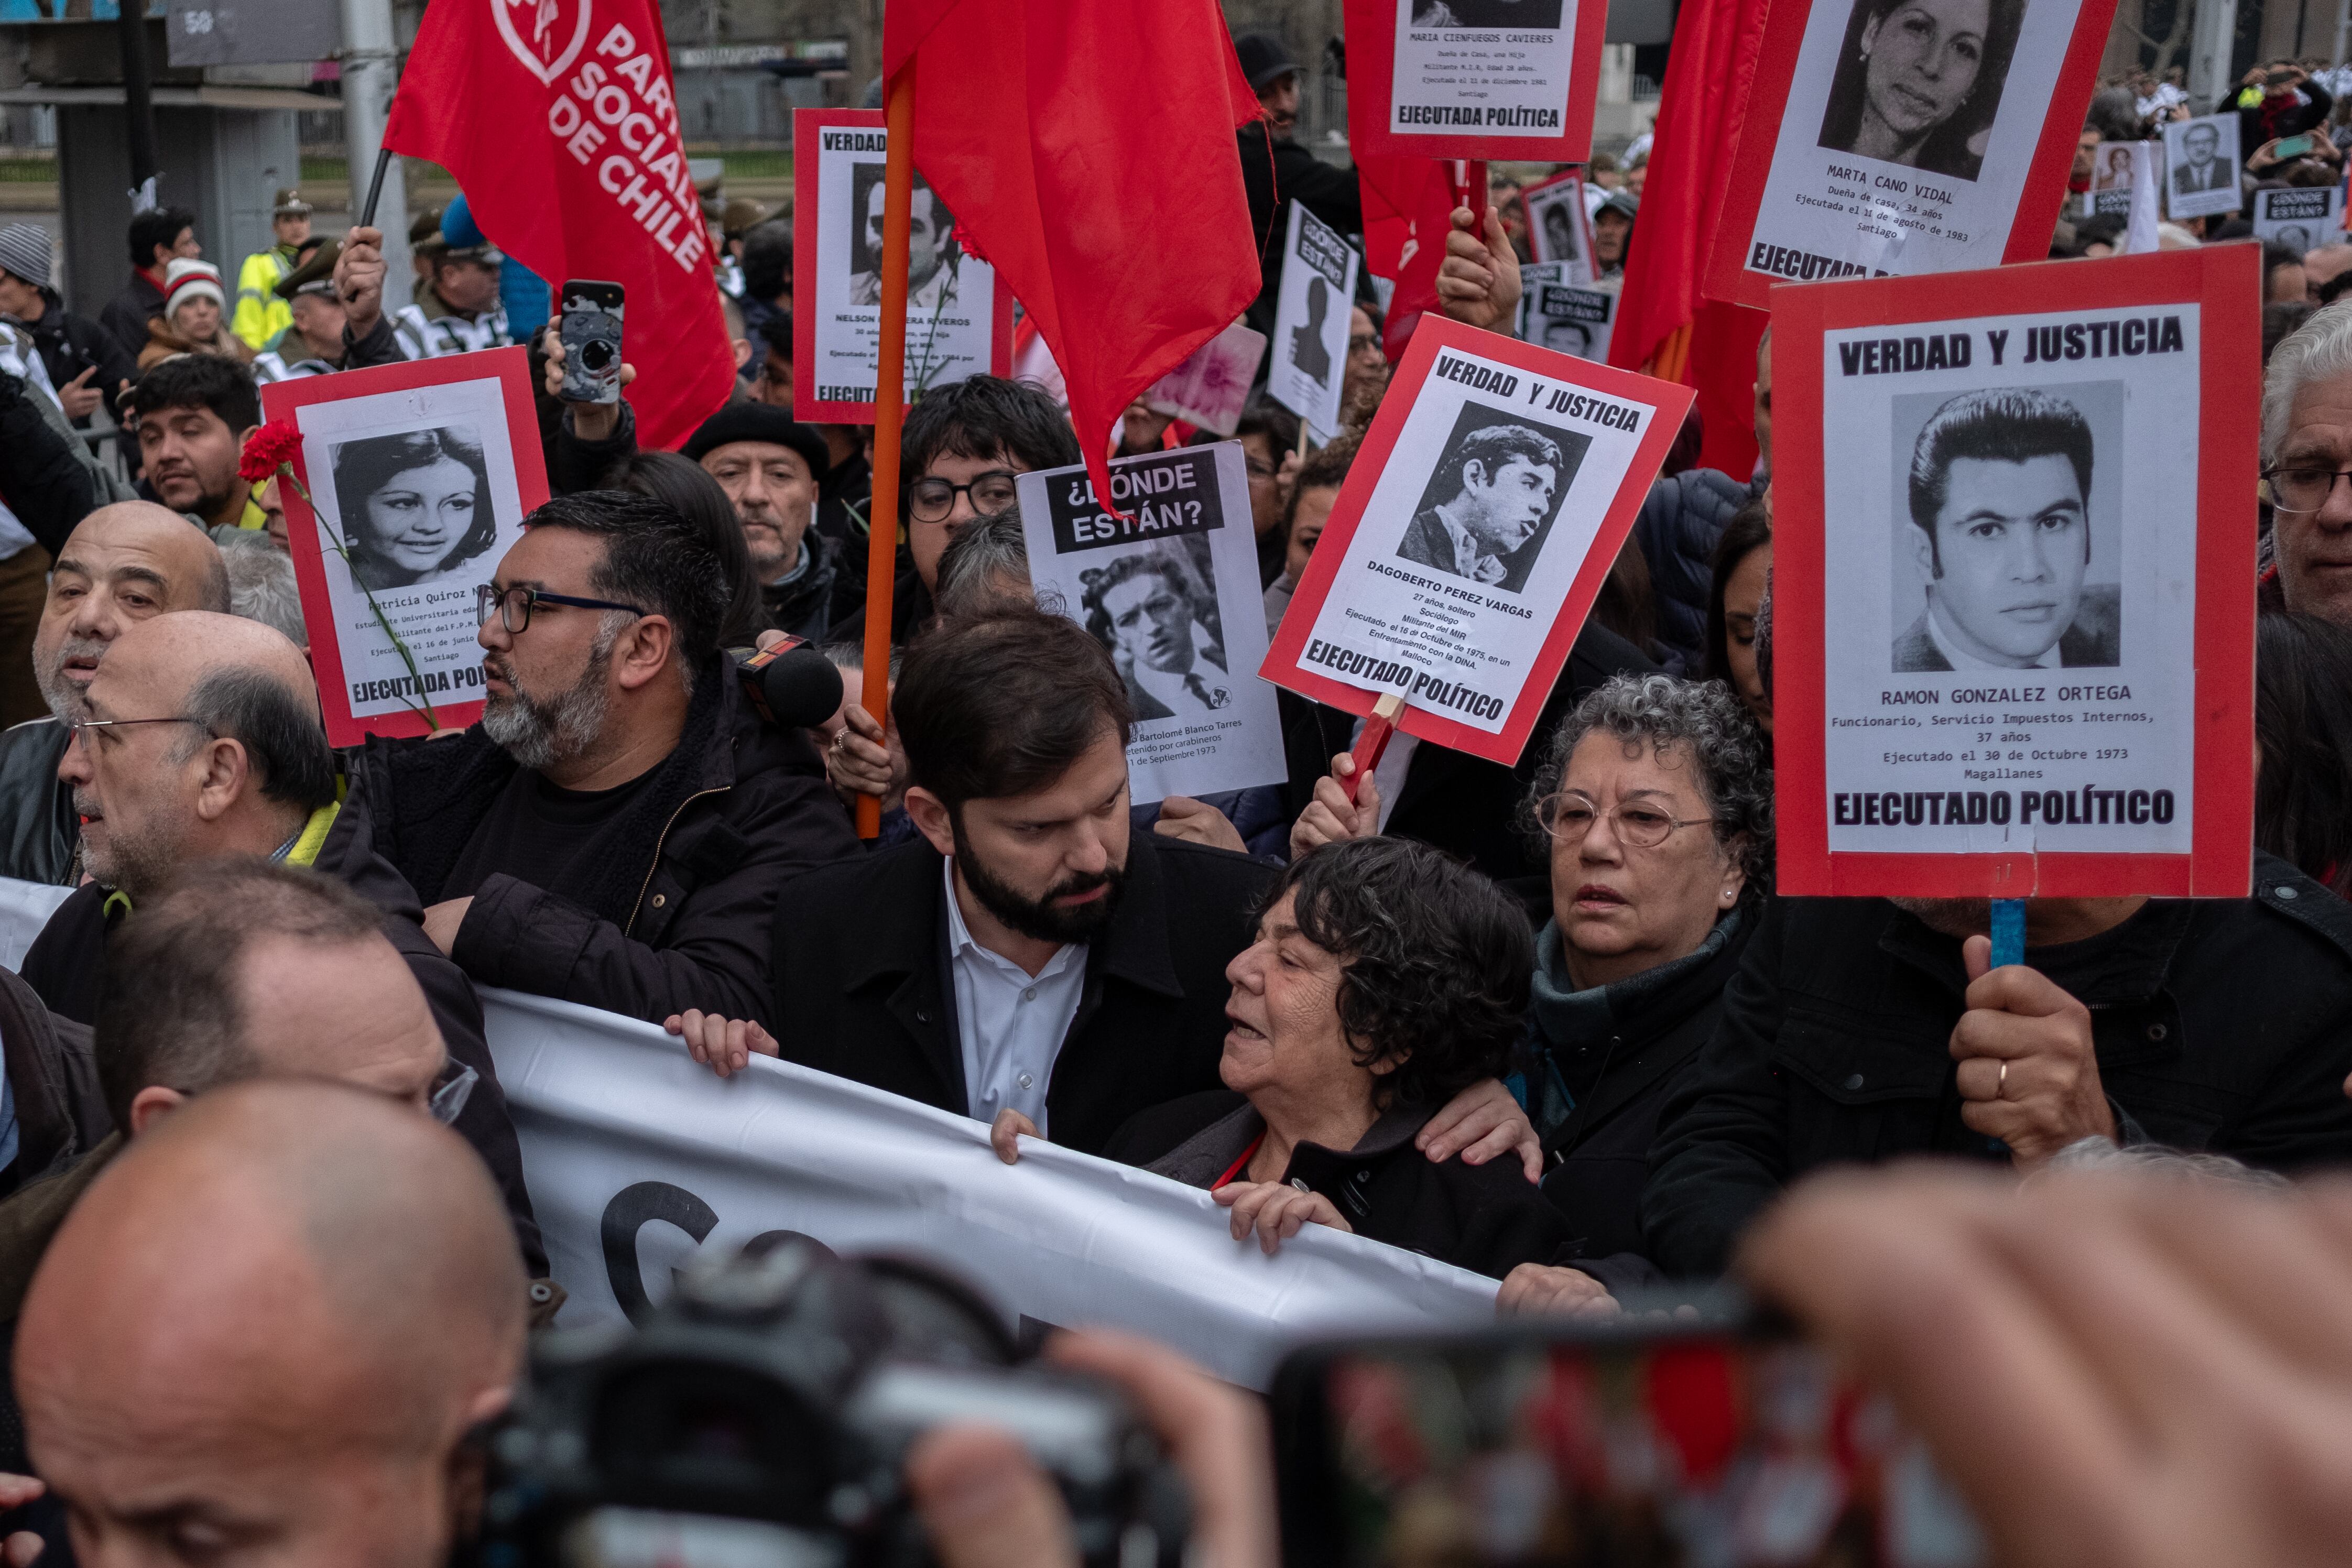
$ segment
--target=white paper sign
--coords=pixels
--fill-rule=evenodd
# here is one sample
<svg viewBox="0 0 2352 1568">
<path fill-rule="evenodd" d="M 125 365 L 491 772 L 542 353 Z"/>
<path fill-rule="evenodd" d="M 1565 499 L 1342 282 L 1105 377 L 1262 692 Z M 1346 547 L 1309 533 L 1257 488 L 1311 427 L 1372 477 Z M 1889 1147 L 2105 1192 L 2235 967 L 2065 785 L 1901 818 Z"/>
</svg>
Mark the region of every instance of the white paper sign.
<svg viewBox="0 0 2352 1568">
<path fill-rule="evenodd" d="M 1292 202 L 1267 386 L 1269 395 L 1301 416 L 1318 442 L 1337 430 L 1359 260 L 1356 250 L 1297 201 Z"/>
<path fill-rule="evenodd" d="M 1618 298 L 1614 289 L 1576 286 L 1568 277 L 1576 269 L 1566 263 L 1542 262 L 1524 265 L 1518 336 L 1524 341 L 1574 357 L 1605 363 Z"/>
<path fill-rule="evenodd" d="M 476 592 L 522 533 L 523 512 L 509 438 L 507 408 L 500 380 L 486 378 L 303 405 L 296 410 L 345 687 L 356 719 L 410 711 L 416 700 L 408 668 L 371 607 L 365 588 L 415 658 L 428 696 L 466 702 L 483 694 Z M 336 539 L 351 552 L 348 563 L 337 552 Z"/>
<path fill-rule="evenodd" d="M 1751 245 L 1787 252 L 1776 271 L 1806 279 L 1834 275 L 1836 266 L 1901 276 L 2000 265 L 2079 11 L 2074 0 L 2025 0 L 2016 34 L 1978 39 L 1983 57 L 1962 68 L 1957 47 L 1929 80 L 1911 57 L 1946 47 L 1915 39 L 1879 0 L 1855 0 L 1851 6 L 1818 0 L 1811 9 Z M 1995 24 L 2017 17 L 2015 9 L 1994 8 Z"/>
<path fill-rule="evenodd" d="M 1562 105 L 1569 100 L 1576 28 L 1576 0 L 1397 0 L 1390 130 L 1400 135 L 1458 135 L 1482 133 L 1558 135 L 1562 132 Z"/>
<path fill-rule="evenodd" d="M 2240 211 L 2241 204 L 2240 120 L 2234 110 L 2188 121 L 2168 122 L 2164 127 L 2167 215 L 2175 219 Z"/>
<path fill-rule="evenodd" d="M 2340 184 L 2319 187 L 2257 190 L 2254 194 L 2252 226 L 2257 239 L 2304 254 L 2319 246 L 2343 242 L 2347 237 L 2343 228 L 2344 190 Z"/>
<path fill-rule="evenodd" d="M 1032 577 L 1041 602 L 1087 626 L 1113 654 L 1137 716 L 1128 750 L 1132 800 L 1140 805 L 1176 795 L 1193 796 L 1276 783 L 1287 777 L 1275 689 L 1255 677 L 1267 644 L 1244 457 L 1237 442 L 1116 459 L 1110 466 L 1119 519 L 1099 504 L 1083 466 L 1024 474 L 1017 487 Z"/>
<path fill-rule="evenodd" d="M 1884 327 L 1831 331 L 1824 344 L 1824 489 L 1826 771 L 1832 853 L 1889 849 L 1883 804 L 1903 798 L 1902 849 L 1907 853 L 2118 851 L 2183 854 L 2190 849 L 2200 358 L 2197 306 L 2167 306 L 2153 314 L 2115 309 L 1945 321 L 1925 334 Z M 2011 820 L 2011 798 L 2057 801 L 2080 803 Z"/>
<path fill-rule="evenodd" d="M 1593 278 L 1590 221 L 1582 180 L 1563 177 L 1522 191 L 1522 200 L 1527 215 L 1530 247 L 1537 262 L 1565 267 L 1565 281 L 1583 284 Z"/>
</svg>

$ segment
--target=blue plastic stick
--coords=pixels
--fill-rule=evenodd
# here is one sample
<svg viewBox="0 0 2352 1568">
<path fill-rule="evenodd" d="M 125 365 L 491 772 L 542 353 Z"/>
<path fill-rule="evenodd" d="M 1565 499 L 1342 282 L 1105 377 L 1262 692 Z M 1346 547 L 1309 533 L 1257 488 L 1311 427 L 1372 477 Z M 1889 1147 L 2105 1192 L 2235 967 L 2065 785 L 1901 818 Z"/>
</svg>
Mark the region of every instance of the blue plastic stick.
<svg viewBox="0 0 2352 1568">
<path fill-rule="evenodd" d="M 1990 965 L 1995 968 L 2023 963 L 2025 949 L 2025 900 L 2021 899 L 1997 899 L 1990 901 Z"/>
</svg>

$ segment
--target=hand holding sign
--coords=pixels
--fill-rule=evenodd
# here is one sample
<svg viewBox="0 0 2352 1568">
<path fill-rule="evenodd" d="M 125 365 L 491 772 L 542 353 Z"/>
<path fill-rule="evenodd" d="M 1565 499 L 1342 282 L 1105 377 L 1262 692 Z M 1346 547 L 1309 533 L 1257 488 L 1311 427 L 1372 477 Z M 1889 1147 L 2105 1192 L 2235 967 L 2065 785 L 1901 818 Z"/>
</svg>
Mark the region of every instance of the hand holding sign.
<svg viewBox="0 0 2352 1568">
<path fill-rule="evenodd" d="M 2006 1142 L 2020 1170 L 2035 1170 L 2069 1144 L 2091 1136 L 2115 1137 L 2116 1123 L 2099 1076 L 2089 1013 L 2084 1005 L 2037 971 L 2021 965 L 1990 968 L 1990 940 L 1976 935 L 1966 940 L 1962 953 L 1970 983 L 1966 994 L 1969 1009 L 1955 1028 L 1949 1049 L 1959 1064 L 1957 1083 L 1963 1100 L 1962 1120 L 1969 1129 Z"/>
<path fill-rule="evenodd" d="M 349 230 L 332 269 L 332 285 L 344 307 L 347 327 L 353 341 L 365 337 L 381 317 L 385 266 L 382 253 L 383 235 L 379 229 L 360 226 Z"/>
<path fill-rule="evenodd" d="M 1333 758 L 1331 773 L 1317 781 L 1313 801 L 1295 823 L 1289 838 L 1293 859 L 1328 843 L 1342 842 L 1377 835 L 1381 802 L 1376 782 L 1368 774 L 1356 784 L 1356 798 L 1351 802 L 1345 781 L 1355 776 L 1356 764 L 1351 753 L 1342 752 Z"/>
<path fill-rule="evenodd" d="M 1484 208 L 1484 236 L 1475 233 L 1479 220 L 1466 205 L 1454 209 L 1451 230 L 1444 238 L 1446 254 L 1436 279 L 1436 289 L 1445 315 L 1466 325 L 1489 330 L 1507 331 L 1521 295 L 1521 280 L 1516 251 L 1504 231 L 1498 210 L 1490 205 Z"/>
</svg>

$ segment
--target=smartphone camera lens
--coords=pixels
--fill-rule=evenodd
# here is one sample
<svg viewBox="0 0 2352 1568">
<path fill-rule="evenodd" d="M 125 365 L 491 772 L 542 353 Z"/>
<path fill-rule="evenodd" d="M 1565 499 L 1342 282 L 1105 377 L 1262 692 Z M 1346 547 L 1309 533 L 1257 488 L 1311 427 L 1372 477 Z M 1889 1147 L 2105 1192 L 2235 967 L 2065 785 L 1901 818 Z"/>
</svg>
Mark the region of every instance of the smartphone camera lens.
<svg viewBox="0 0 2352 1568">
<path fill-rule="evenodd" d="M 591 342 L 583 346 L 581 357 L 583 367 L 589 371 L 600 373 L 611 368 L 616 358 L 616 353 L 613 345 L 603 342 Z"/>
</svg>

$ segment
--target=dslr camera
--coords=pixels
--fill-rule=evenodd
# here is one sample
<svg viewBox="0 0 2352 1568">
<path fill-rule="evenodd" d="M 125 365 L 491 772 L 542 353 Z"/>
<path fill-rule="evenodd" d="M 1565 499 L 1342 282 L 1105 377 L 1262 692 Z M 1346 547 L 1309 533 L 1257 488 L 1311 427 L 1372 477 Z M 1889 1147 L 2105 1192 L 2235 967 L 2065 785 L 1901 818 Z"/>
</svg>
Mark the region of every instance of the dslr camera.
<svg viewBox="0 0 2352 1568">
<path fill-rule="evenodd" d="M 805 1237 L 694 1264 L 638 1330 L 556 1331 L 534 1347 L 528 1391 L 488 1442 L 488 1479 L 477 1563 L 488 1568 L 913 1568 L 935 1561 L 903 1481 L 905 1456 L 922 1434 L 947 1422 L 981 1421 L 1013 1433 L 1061 1489 L 1087 1568 L 1180 1568 L 1188 1532 L 1190 1502 L 1158 1439 L 1118 1390 L 1096 1379 L 1020 1363 L 1015 1346 L 988 1306 L 954 1280 L 901 1259 L 845 1262 Z"/>
</svg>

